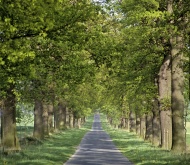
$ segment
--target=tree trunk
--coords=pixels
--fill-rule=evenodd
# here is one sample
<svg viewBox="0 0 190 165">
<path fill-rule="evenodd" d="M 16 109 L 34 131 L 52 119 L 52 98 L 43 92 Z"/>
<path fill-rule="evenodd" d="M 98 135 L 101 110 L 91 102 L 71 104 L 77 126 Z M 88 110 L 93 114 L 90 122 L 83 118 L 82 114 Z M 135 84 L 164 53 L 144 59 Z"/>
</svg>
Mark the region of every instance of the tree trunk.
<svg viewBox="0 0 190 165">
<path fill-rule="evenodd" d="M 46 103 L 43 103 L 42 108 L 43 108 L 43 112 L 42 116 L 43 118 L 43 122 L 44 136 L 49 136 L 49 129 L 48 122 L 49 124 L 48 119 L 49 119 L 48 112 L 49 111 L 48 106 Z"/>
<path fill-rule="evenodd" d="M 53 114 L 53 109 L 54 109 L 53 105 L 48 105 L 48 123 L 49 131 L 52 132 L 54 131 L 54 127 L 53 118 L 54 112 Z"/>
<path fill-rule="evenodd" d="M 140 118 L 140 137 L 144 139 L 145 139 L 146 127 L 146 120 L 145 119 L 146 115 L 144 113 Z"/>
<path fill-rule="evenodd" d="M 73 127 L 76 128 L 77 124 L 77 118 L 76 120 L 75 116 L 73 116 Z"/>
<path fill-rule="evenodd" d="M 65 106 L 61 103 L 59 103 L 58 108 L 59 120 L 58 124 L 59 122 L 59 127 L 58 125 L 59 129 L 64 129 L 65 127 L 64 126 L 65 122 L 64 124 L 65 116 L 64 117 L 65 113 Z"/>
<path fill-rule="evenodd" d="M 136 133 L 139 137 L 140 135 L 141 130 L 140 125 L 140 118 L 137 114 L 136 116 Z"/>
<path fill-rule="evenodd" d="M 158 147 L 159 146 L 161 145 L 161 130 L 160 117 L 159 110 L 158 101 L 156 97 L 153 102 L 153 107 L 152 111 L 153 115 L 153 124 L 152 122 L 153 128 L 153 136 L 152 143 L 153 145 Z"/>
<path fill-rule="evenodd" d="M 66 127 L 69 128 L 69 109 L 70 108 L 66 107 Z"/>
<path fill-rule="evenodd" d="M 111 117 L 108 117 L 108 122 L 109 120 L 110 125 L 113 125 L 113 121 Z"/>
<path fill-rule="evenodd" d="M 148 113 L 146 116 L 146 131 L 145 140 L 151 142 L 152 142 L 153 134 L 153 114 L 152 113 Z"/>
<path fill-rule="evenodd" d="M 127 118 L 125 118 L 126 127 L 124 128 L 127 130 L 129 130 L 129 119 Z"/>
<path fill-rule="evenodd" d="M 72 111 L 69 111 L 69 127 L 72 128 L 74 127 L 74 117 Z"/>
<path fill-rule="evenodd" d="M 160 108 L 160 112 L 161 130 L 161 144 L 162 148 L 170 150 L 171 149 L 172 141 L 172 128 L 171 109 L 171 56 L 169 52 L 168 55 L 166 55 L 162 64 L 160 68 L 159 75 L 159 90 Z"/>
<path fill-rule="evenodd" d="M 183 64 L 183 46 L 184 48 L 183 41 L 183 37 L 181 36 L 175 36 L 177 37 L 173 37 L 170 41 L 172 46 L 171 55 L 172 53 L 172 110 L 173 132 L 172 150 L 175 152 L 181 153 L 185 152 L 186 146 L 185 132 L 184 121 L 184 114 L 185 102 L 183 94 L 184 90 L 184 83 Z"/>
<path fill-rule="evenodd" d="M 59 104 L 57 108 L 55 108 L 55 113 L 54 111 L 55 117 L 55 125 L 56 129 L 59 129 L 57 130 L 61 129 L 65 129 L 66 117 L 66 106 L 64 104 L 60 103 Z"/>
<path fill-rule="evenodd" d="M 136 132 L 136 116 L 134 112 L 132 111 L 130 111 L 129 118 L 130 116 L 129 121 L 129 131 L 132 132 Z"/>
<path fill-rule="evenodd" d="M 40 139 L 44 139 L 44 133 L 43 120 L 43 116 L 42 118 L 43 113 L 43 109 L 42 102 L 39 100 L 35 100 L 34 115 L 34 127 L 33 136 L 36 138 Z"/>
<path fill-rule="evenodd" d="M 57 126 L 58 126 L 57 122 L 58 124 L 58 116 L 59 118 L 58 111 L 58 106 L 56 105 L 53 106 L 54 120 L 54 130 L 57 131 L 58 130 Z"/>
<path fill-rule="evenodd" d="M 67 106 L 66 105 L 67 104 L 63 105 L 63 115 L 64 129 L 68 128 L 67 127 Z"/>
<path fill-rule="evenodd" d="M 126 121 L 124 117 L 122 117 L 121 122 L 121 128 L 124 128 L 122 129 L 126 128 Z"/>
<path fill-rule="evenodd" d="M 81 118 L 77 118 L 77 128 L 80 129 L 81 127 Z"/>
<path fill-rule="evenodd" d="M 85 118 L 81 117 L 81 125 L 85 124 L 84 123 L 84 119 Z"/>
<path fill-rule="evenodd" d="M 161 122 L 161 130 L 162 134 L 161 139 L 162 148 L 166 149 L 167 150 L 171 150 L 172 142 L 172 125 L 171 110 L 167 110 L 169 111 L 162 111 L 160 112 Z"/>
<path fill-rule="evenodd" d="M 171 80 L 172 82 L 171 87 L 172 91 L 171 95 L 172 119 L 172 151 L 179 153 L 184 153 L 186 149 L 185 126 L 184 128 L 184 114 L 185 102 L 183 94 L 184 90 L 184 81 L 183 64 L 183 60 L 184 38 L 183 34 L 184 29 L 183 24 L 184 18 L 181 17 L 184 17 L 180 15 L 176 15 L 179 16 L 175 19 L 182 20 L 177 22 L 178 28 L 178 32 L 172 31 L 172 28 L 171 28 L 170 32 L 171 38 L 170 37 L 171 53 L 172 58 L 171 71 Z M 173 13 L 174 15 L 173 9 L 174 7 L 179 9 L 179 11 L 184 8 L 183 7 L 184 3 L 181 3 L 181 1 L 175 2 L 175 5 L 173 0 L 169 0 L 168 2 L 167 11 L 171 14 L 171 18 L 173 19 Z M 170 25 L 173 26 L 174 20 L 171 20 Z"/>
<path fill-rule="evenodd" d="M 21 150 L 19 142 L 17 135 L 16 126 L 16 113 L 15 98 L 16 98 L 13 92 L 13 88 L 15 87 L 11 87 L 8 91 L 7 89 L 7 96 L 4 101 L 4 105 L 2 109 L 2 138 L 3 152 L 8 154 L 9 153 Z"/>
<path fill-rule="evenodd" d="M 3 110 L 2 112 L 3 106 L 3 101 L 0 101 L 0 147 L 2 144 L 2 140 L 3 136 L 2 138 L 3 132 L 2 126 L 3 124 L 3 114 L 2 116 Z"/>
<path fill-rule="evenodd" d="M 84 115 L 81 119 L 81 123 L 84 124 L 86 121 L 86 117 Z"/>
</svg>

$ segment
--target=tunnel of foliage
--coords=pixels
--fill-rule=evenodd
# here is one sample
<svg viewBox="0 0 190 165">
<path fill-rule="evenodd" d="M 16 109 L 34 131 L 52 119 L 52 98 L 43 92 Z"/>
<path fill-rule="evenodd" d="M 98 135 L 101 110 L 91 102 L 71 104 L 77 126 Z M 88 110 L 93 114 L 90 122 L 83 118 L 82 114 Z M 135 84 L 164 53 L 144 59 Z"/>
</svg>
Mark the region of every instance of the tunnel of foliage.
<svg viewBox="0 0 190 165">
<path fill-rule="evenodd" d="M 189 71 L 190 15 L 189 11 L 190 5 L 190 0 L 133 0 L 111 1 L 69 0 L 0 0 L 0 72 L 1 142 L 3 152 L 8 153 L 21 150 L 17 134 L 16 125 L 28 115 L 28 120 L 33 119 L 34 124 L 33 137 L 41 140 L 57 130 L 68 128 L 79 127 L 84 122 L 87 116 L 98 109 L 106 115 L 110 123 L 116 127 L 125 128 L 132 132 L 136 132 L 139 136 L 157 146 L 179 153 L 184 153 L 186 149 L 186 138 L 185 126 L 187 111 L 189 103 Z"/>
</svg>

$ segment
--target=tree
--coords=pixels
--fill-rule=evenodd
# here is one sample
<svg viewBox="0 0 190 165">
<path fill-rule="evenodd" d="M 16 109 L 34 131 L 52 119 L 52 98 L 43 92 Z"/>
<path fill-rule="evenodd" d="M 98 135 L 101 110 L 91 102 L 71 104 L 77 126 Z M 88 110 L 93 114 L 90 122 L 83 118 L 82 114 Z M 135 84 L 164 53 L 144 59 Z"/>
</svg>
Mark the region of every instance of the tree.
<svg viewBox="0 0 190 165">
<path fill-rule="evenodd" d="M 3 91 L 2 99 L 3 99 L 5 103 L 3 118 L 7 118 L 3 122 L 2 126 L 3 138 L 7 142 L 3 142 L 4 152 L 9 152 L 20 149 L 18 142 L 17 144 L 16 127 L 15 112 L 16 102 L 18 98 L 18 90 L 20 86 L 20 82 L 30 74 L 31 67 L 31 63 L 35 56 L 34 52 L 31 48 L 30 43 L 31 45 L 30 37 L 40 34 L 45 27 L 50 29 L 50 25 L 46 18 L 52 15 L 47 11 L 51 8 L 48 7 L 53 7 L 54 3 L 49 4 L 42 1 L 38 2 L 20 1 L 4 1 L 4 0 L 0 2 L 1 9 L 0 16 L 0 28 L 1 33 L 0 35 L 1 41 L 0 45 L 1 49 L 1 72 L 0 74 L 3 81 L 1 81 L 1 91 Z M 7 129 L 9 129 L 9 134 L 7 134 Z M 7 112 L 10 115 L 6 115 Z M 6 121 L 10 121 L 7 124 Z"/>
<path fill-rule="evenodd" d="M 185 36 L 185 32 L 183 26 L 185 26 L 189 22 L 185 20 L 188 13 L 184 5 L 185 2 L 177 1 L 168 1 L 168 11 L 171 17 L 175 16 L 173 20 L 172 18 L 170 22 L 171 26 L 171 30 L 170 33 L 171 35 L 170 40 L 171 48 L 172 64 L 171 68 L 173 69 L 171 70 L 172 76 L 172 98 L 171 96 L 172 106 L 173 136 L 172 150 L 175 152 L 179 152 L 181 153 L 185 152 L 186 141 L 185 137 L 184 118 L 185 101 L 183 93 L 184 91 L 184 75 L 183 66 L 184 62 L 183 58 L 184 58 Z M 174 30 L 174 26 L 176 29 L 178 30 Z"/>
<path fill-rule="evenodd" d="M 186 27 L 188 23 L 187 15 L 188 16 L 187 8 L 184 5 L 186 1 L 157 1 L 153 0 L 149 1 L 129 1 L 125 0 L 121 5 L 124 16 L 123 23 L 126 36 L 124 44 L 128 53 L 128 62 L 127 71 L 131 73 L 129 78 L 132 78 L 132 82 L 136 82 L 134 80 L 139 80 L 138 89 L 141 91 L 142 86 L 147 84 L 147 78 L 152 85 L 150 86 L 154 87 L 154 83 L 160 69 L 159 80 L 159 94 L 161 113 L 165 113 L 164 108 L 169 107 L 168 112 L 172 109 L 172 123 L 173 135 L 172 150 L 179 152 L 183 152 L 185 147 L 184 130 L 184 109 L 185 105 L 183 93 L 183 86 L 184 82 L 183 75 L 183 53 L 185 42 L 185 34 L 184 27 Z M 171 119 L 169 114 L 168 121 L 171 123 Z M 163 123 L 162 130 L 167 126 Z M 145 87 L 144 93 L 149 89 Z M 171 124 L 169 124 L 170 126 L 169 132 L 171 132 Z M 163 138 L 164 131 L 162 131 L 162 140 Z M 148 75 L 152 75 L 148 79 Z M 156 94 L 152 98 L 156 98 Z M 163 122 L 162 116 L 165 115 L 160 115 Z M 138 94 L 142 94 L 139 91 Z M 171 148 L 170 144 L 169 148 Z M 169 92 L 162 92 L 167 91 Z"/>
<path fill-rule="evenodd" d="M 28 1 L 1 1 L 0 4 L 1 8 L 0 17 L 0 46 L 1 50 L 0 64 L 1 70 L 0 75 L 2 79 L 1 84 L 2 98 L 8 107 L 5 107 L 4 110 L 9 109 L 10 114 L 5 117 L 13 117 L 5 120 L 10 121 L 9 123 L 3 123 L 2 127 L 5 132 L 9 128 L 14 136 L 9 141 L 12 146 L 4 143 L 4 148 L 8 147 L 12 150 L 18 150 L 19 143 L 13 143 L 13 139 L 17 139 L 15 131 L 16 126 L 15 119 L 15 111 L 16 101 L 21 95 L 31 101 L 36 102 L 35 110 L 40 110 L 34 114 L 41 116 L 41 104 L 45 101 L 46 104 L 53 96 L 60 95 L 60 93 L 53 93 L 60 90 L 52 87 L 58 84 L 61 85 L 69 83 L 74 85 L 77 82 L 82 82 L 86 64 L 82 63 L 82 61 L 85 57 L 80 58 L 81 54 L 86 54 L 84 46 L 89 37 L 86 32 L 91 25 L 92 20 L 95 19 L 98 11 L 98 7 L 87 1 L 76 2 L 64 1 Z M 29 91 L 33 91 L 30 96 L 22 91 L 26 90 Z M 7 134 L 3 133 L 4 139 L 9 139 Z M 79 71 L 78 74 L 73 74 L 75 70 Z M 51 97 L 45 98 L 49 93 Z M 58 79 L 55 83 L 53 82 L 57 77 Z M 47 95 L 43 94 L 47 89 Z M 68 65 L 70 61 L 73 65 Z M 63 83 L 61 83 L 63 78 L 64 77 Z M 61 90 L 62 93 L 65 90 Z M 12 101 L 7 101 L 12 99 Z"/>
</svg>

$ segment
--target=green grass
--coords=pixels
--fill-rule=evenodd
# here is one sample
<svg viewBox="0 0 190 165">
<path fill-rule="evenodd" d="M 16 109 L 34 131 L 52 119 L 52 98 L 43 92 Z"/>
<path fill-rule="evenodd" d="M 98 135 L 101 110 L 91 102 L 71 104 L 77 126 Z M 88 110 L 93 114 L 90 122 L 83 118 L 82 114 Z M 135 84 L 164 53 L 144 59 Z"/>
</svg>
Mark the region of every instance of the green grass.
<svg viewBox="0 0 190 165">
<path fill-rule="evenodd" d="M 91 129 L 93 118 L 91 115 L 81 129 L 70 129 L 54 134 L 49 138 L 43 141 L 43 144 L 34 145 L 28 145 L 22 146 L 22 151 L 20 152 L 8 155 L 9 156 L 0 155 L 0 165 L 61 165 L 69 159 L 71 155 L 73 155 L 75 151 L 81 140 L 85 134 L 85 133 Z"/>
<path fill-rule="evenodd" d="M 118 129 L 114 129 L 109 125 L 108 124 L 105 118 L 105 116 L 101 115 L 102 125 L 103 129 L 107 131 L 115 144 L 120 151 L 132 162 L 136 165 L 190 165 L 190 156 L 188 155 L 180 155 L 172 154 L 171 152 L 163 150 L 163 149 L 152 146 L 149 142 L 145 142 L 136 135 L 132 133 L 127 132 L 126 130 Z"/>
<path fill-rule="evenodd" d="M 19 139 L 23 138 L 27 136 L 32 136 L 33 132 L 33 126 L 17 126 L 17 135 Z"/>
<path fill-rule="evenodd" d="M 21 152 L 6 156 L 0 154 L 0 165 L 61 165 L 68 160 L 75 151 L 85 133 L 91 129 L 93 119 L 92 115 L 87 121 L 84 126 L 80 129 L 70 129 L 54 134 L 49 138 L 43 141 L 43 144 L 34 145 L 23 145 Z M 136 165 L 190 165 L 190 160 L 189 155 L 184 156 L 176 155 L 172 154 L 172 153 L 153 146 L 149 143 L 145 142 L 134 134 L 130 133 L 125 130 L 115 129 L 111 128 L 106 121 L 105 116 L 101 115 L 102 123 L 103 128 L 108 132 L 116 145 L 121 152 L 132 162 Z M 34 128 L 30 126 L 24 127 L 26 126 L 18 126 L 17 131 L 18 129 L 18 136 L 21 137 L 31 134 Z M 187 143 L 190 144 L 190 123 L 187 123 Z"/>
</svg>

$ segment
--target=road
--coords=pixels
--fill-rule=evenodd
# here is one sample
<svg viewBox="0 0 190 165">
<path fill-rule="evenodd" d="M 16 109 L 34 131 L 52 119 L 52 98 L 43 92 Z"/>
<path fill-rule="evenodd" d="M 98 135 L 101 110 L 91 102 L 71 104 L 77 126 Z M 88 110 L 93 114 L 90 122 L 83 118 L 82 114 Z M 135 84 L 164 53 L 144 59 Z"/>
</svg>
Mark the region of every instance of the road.
<svg viewBox="0 0 190 165">
<path fill-rule="evenodd" d="M 80 145 L 75 153 L 64 165 L 133 165 L 127 158 L 123 156 L 113 143 L 109 136 L 106 132 L 102 130 L 100 119 L 100 115 L 99 114 L 95 114 L 94 116 L 94 120 L 91 131 L 90 131 L 86 134 L 82 140 Z"/>
</svg>

